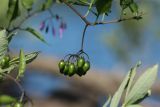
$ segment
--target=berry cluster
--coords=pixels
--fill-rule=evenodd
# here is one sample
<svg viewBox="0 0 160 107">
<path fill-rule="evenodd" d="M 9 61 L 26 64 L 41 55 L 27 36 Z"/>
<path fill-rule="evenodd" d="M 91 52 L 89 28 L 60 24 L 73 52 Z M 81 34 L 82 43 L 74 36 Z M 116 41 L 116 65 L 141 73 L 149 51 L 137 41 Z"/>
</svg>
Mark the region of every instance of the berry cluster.
<svg viewBox="0 0 160 107">
<path fill-rule="evenodd" d="M 59 67 L 60 73 L 65 74 L 63 75 L 74 76 L 72 75 L 76 74 L 80 76 L 85 75 L 90 68 L 90 64 L 88 55 L 84 52 L 82 51 L 81 51 L 76 54 L 70 54 L 65 57 L 65 58 L 60 61 L 58 65 Z M 85 56 L 87 56 L 87 60 L 85 60 Z M 67 60 L 66 59 L 65 61 L 66 57 L 68 57 Z"/>
</svg>

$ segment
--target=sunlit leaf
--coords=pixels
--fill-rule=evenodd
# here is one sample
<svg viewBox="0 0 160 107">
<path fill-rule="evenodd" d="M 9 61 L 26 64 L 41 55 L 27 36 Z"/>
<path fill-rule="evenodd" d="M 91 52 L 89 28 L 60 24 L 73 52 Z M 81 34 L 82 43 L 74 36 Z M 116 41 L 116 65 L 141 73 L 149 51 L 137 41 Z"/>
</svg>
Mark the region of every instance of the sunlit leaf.
<svg viewBox="0 0 160 107">
<path fill-rule="evenodd" d="M 126 91 L 125 101 L 127 97 L 129 92 L 130 92 L 131 87 L 135 76 L 137 71 L 136 72 L 137 68 L 141 65 L 141 62 L 138 62 L 135 67 L 131 68 L 131 73 L 130 77 Z"/>
<path fill-rule="evenodd" d="M 18 74 L 17 78 L 25 76 L 24 75 L 24 74 L 26 67 L 26 60 L 23 50 L 21 48 L 19 56 L 19 67 Z"/>
<path fill-rule="evenodd" d="M 153 66 L 153 67 L 146 70 L 146 72 L 144 72 L 136 82 L 131 90 L 128 95 L 125 102 L 125 105 L 128 105 L 133 104 L 138 100 L 144 97 L 148 92 L 148 90 L 150 90 L 152 85 L 153 85 L 154 82 L 157 76 L 158 66 L 159 65 L 157 65 Z"/>
<path fill-rule="evenodd" d="M 130 77 L 132 73 L 132 71 L 133 70 L 129 71 L 127 75 L 121 84 L 119 88 L 116 92 L 112 98 L 110 107 L 118 107 L 121 97 L 129 81 Z"/>
</svg>

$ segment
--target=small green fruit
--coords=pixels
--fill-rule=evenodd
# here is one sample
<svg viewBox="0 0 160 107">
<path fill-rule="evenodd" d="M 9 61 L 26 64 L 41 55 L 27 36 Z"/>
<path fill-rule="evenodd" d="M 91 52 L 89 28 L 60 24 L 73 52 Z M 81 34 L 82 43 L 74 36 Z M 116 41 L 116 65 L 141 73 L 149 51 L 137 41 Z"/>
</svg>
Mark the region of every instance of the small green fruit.
<svg viewBox="0 0 160 107">
<path fill-rule="evenodd" d="M 85 62 L 85 59 L 82 57 L 78 59 L 77 64 L 78 68 L 82 68 Z"/>
<path fill-rule="evenodd" d="M 69 70 L 68 74 L 69 76 L 73 76 L 75 74 L 76 70 L 75 66 L 72 62 L 69 66 Z"/>
<path fill-rule="evenodd" d="M 59 67 L 60 72 L 63 73 L 64 67 L 65 69 L 65 64 L 64 60 L 61 60 L 58 65 Z"/>
<path fill-rule="evenodd" d="M 16 103 L 15 103 L 13 107 L 24 107 L 24 105 L 22 103 L 18 102 Z"/>
<path fill-rule="evenodd" d="M 64 71 L 63 70 L 64 75 L 67 75 L 69 71 L 69 64 L 67 64 L 69 63 L 65 64 Z"/>
<path fill-rule="evenodd" d="M 86 72 L 90 69 L 90 62 L 88 61 L 87 60 L 83 66 L 83 75 L 87 73 Z"/>
</svg>

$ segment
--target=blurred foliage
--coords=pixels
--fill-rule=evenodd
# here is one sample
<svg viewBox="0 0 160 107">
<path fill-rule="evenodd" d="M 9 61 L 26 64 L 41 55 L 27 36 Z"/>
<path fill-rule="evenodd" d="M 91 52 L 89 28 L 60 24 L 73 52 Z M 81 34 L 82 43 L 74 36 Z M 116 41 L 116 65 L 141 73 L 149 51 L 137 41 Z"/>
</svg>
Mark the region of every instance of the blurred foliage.
<svg viewBox="0 0 160 107">
<path fill-rule="evenodd" d="M 160 17 L 159 16 L 158 14 L 160 11 L 159 12 L 160 3 L 158 0 L 150 1 L 151 0 L 148 0 L 144 1 L 138 1 L 140 10 L 144 12 L 144 15 L 142 20 L 138 20 L 138 22 L 134 21 L 136 20 L 131 21 L 127 21 L 123 22 L 118 26 L 117 30 L 110 34 L 106 35 L 104 39 L 105 39 L 105 43 L 112 51 L 117 57 L 119 59 L 123 62 L 126 63 L 130 63 L 131 61 L 131 57 L 132 53 L 138 50 L 141 50 L 144 46 L 143 42 L 144 43 L 147 37 L 146 38 L 145 30 L 152 25 L 154 28 L 154 35 L 151 35 L 153 38 L 158 37 L 159 33 L 159 21 L 158 21 Z M 128 11 L 130 10 L 125 10 L 126 15 L 125 13 L 124 17 L 127 17 L 133 15 Z M 152 24 L 155 23 L 157 24 Z M 119 8 L 115 8 L 117 9 Z M 116 10 L 118 11 L 120 10 Z"/>
</svg>

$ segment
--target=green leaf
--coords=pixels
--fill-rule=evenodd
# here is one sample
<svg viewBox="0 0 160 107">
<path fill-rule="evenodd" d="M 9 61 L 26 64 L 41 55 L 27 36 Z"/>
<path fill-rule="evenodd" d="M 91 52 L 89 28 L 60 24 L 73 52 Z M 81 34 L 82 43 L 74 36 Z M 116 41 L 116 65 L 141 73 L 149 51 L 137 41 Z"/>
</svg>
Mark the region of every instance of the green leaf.
<svg viewBox="0 0 160 107">
<path fill-rule="evenodd" d="M 6 95 L 0 95 L 0 105 L 5 104 L 10 104 L 16 102 L 17 100 L 13 97 Z"/>
<path fill-rule="evenodd" d="M 36 59 L 36 58 L 40 52 L 33 52 L 31 53 L 30 53 L 26 55 L 25 56 L 26 62 L 27 64 L 31 62 L 35 59 Z M 9 61 L 9 65 L 12 66 L 10 65 L 15 65 L 19 64 L 19 57 L 17 57 L 13 58 L 13 59 Z"/>
<path fill-rule="evenodd" d="M 107 107 L 109 104 L 111 100 L 111 96 L 109 96 L 108 100 L 104 103 L 103 107 Z"/>
<path fill-rule="evenodd" d="M 138 13 L 138 7 L 137 3 L 133 0 L 120 0 L 120 6 L 122 7 L 122 11 L 123 10 L 127 8 L 129 8 L 130 9 L 132 13 Z"/>
<path fill-rule="evenodd" d="M 6 28 L 8 23 L 8 20 L 6 19 L 8 8 L 9 0 L 1 0 L 0 3 L 0 9 L 1 7 L 0 12 L 0 27 L 2 28 Z"/>
<path fill-rule="evenodd" d="M 8 16 L 10 21 L 14 20 L 15 19 L 19 16 L 20 16 L 19 4 L 19 0 L 11 0 L 9 1 L 9 5 Z"/>
<path fill-rule="evenodd" d="M 129 105 L 125 107 L 143 107 L 143 106 L 136 104 L 138 105 Z"/>
<path fill-rule="evenodd" d="M 43 37 L 39 32 L 32 28 L 28 27 L 29 28 L 24 29 L 29 32 L 39 39 L 40 40 L 45 43 L 47 43 Z"/>
<path fill-rule="evenodd" d="M 23 77 L 24 75 L 24 74 L 26 67 L 26 60 L 23 50 L 21 48 L 19 56 L 19 67 L 17 79 L 20 77 Z"/>
<path fill-rule="evenodd" d="M 23 5 L 25 9 L 29 10 L 33 8 L 32 7 L 34 2 L 34 0 L 22 0 L 22 5 Z"/>
<path fill-rule="evenodd" d="M 148 92 L 148 90 L 150 90 L 152 85 L 153 85 L 154 82 L 157 76 L 158 69 L 158 65 L 157 65 L 153 66 L 153 67 L 146 70 L 146 72 L 144 72 L 136 82 L 131 90 L 128 95 L 125 102 L 125 105 L 129 105 L 133 104 L 138 100 L 144 97 Z"/>
<path fill-rule="evenodd" d="M 144 95 L 145 96 L 141 98 L 134 102 L 133 104 L 139 104 L 140 103 L 145 99 L 150 96 L 151 96 L 151 90 L 147 90 L 149 91 Z"/>
<path fill-rule="evenodd" d="M 129 80 L 132 73 L 132 71 L 129 71 L 127 75 L 121 84 L 119 88 L 114 95 L 111 101 L 111 103 L 110 107 L 118 107 L 118 105 L 120 101 L 122 95 L 127 85 Z"/>
<path fill-rule="evenodd" d="M 49 6 L 50 8 L 53 3 L 53 0 L 46 0 L 46 2 L 42 4 L 41 10 L 45 10 L 49 8 Z"/>
<path fill-rule="evenodd" d="M 138 13 L 138 6 L 135 2 L 131 4 L 130 5 L 129 7 L 132 13 Z"/>
<path fill-rule="evenodd" d="M 141 62 L 138 62 L 135 67 L 131 68 L 131 73 L 130 77 L 126 91 L 126 92 L 125 101 L 127 97 L 130 90 L 135 76 L 137 71 L 136 72 L 137 68 L 141 65 Z"/>
<path fill-rule="evenodd" d="M 107 14 L 111 11 L 112 1 L 113 0 L 97 0 L 95 3 L 97 11 L 99 15 L 104 13 L 108 13 Z"/>
<path fill-rule="evenodd" d="M 8 47 L 8 41 L 6 33 L 6 30 L 1 30 L 0 33 L 0 60 L 4 57 L 7 51 Z"/>
</svg>

